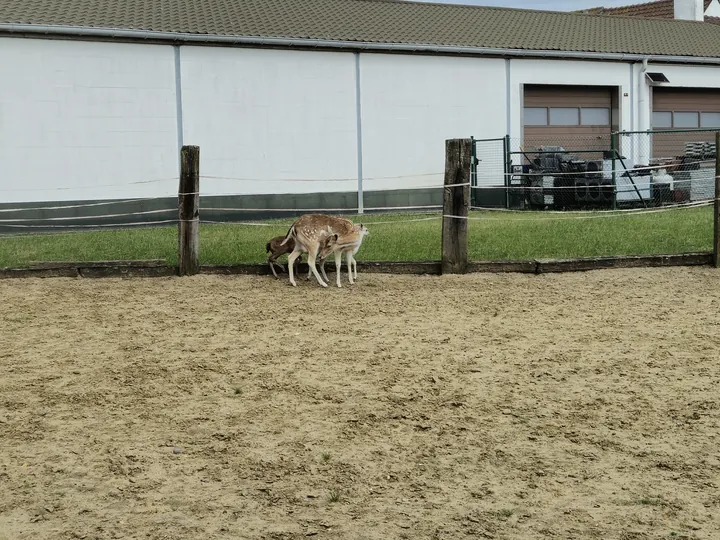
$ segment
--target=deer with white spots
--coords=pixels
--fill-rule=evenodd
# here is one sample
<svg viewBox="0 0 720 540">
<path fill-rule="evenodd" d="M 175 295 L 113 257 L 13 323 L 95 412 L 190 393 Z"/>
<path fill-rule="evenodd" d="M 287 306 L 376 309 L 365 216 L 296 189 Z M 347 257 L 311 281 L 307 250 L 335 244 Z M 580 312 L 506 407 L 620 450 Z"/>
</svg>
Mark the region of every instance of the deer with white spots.
<svg viewBox="0 0 720 540">
<path fill-rule="evenodd" d="M 331 253 L 335 253 L 337 287 L 341 287 L 341 263 L 342 255 L 346 254 L 346 262 L 348 270 L 348 276 L 350 284 L 354 284 L 353 277 L 357 280 L 357 264 L 354 256 L 359 249 L 365 236 L 369 234 L 369 230 L 362 224 L 354 226 L 351 232 L 342 236 L 335 234 L 329 238 L 321 249 L 319 255 L 321 273 L 324 279 L 329 282 L 324 269 L 324 262 Z M 310 271 L 308 271 L 308 279 L 310 279 Z"/>
<path fill-rule="evenodd" d="M 351 220 L 335 216 L 320 214 L 305 214 L 296 220 L 290 228 L 284 240 L 280 245 L 284 245 L 292 239 L 295 243 L 295 247 L 288 257 L 288 268 L 291 285 L 296 286 L 294 277 L 293 264 L 296 258 L 303 253 L 308 253 L 309 271 L 313 273 L 321 286 L 327 287 L 327 283 L 322 279 L 318 272 L 315 264 L 319 252 L 339 239 L 352 233 L 355 226 Z"/>
</svg>

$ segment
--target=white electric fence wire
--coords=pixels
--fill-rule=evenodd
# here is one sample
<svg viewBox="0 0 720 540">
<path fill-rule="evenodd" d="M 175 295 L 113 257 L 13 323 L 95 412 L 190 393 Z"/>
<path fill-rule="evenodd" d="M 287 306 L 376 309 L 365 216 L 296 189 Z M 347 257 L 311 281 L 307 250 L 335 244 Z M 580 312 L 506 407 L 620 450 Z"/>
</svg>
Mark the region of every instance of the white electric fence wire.
<svg viewBox="0 0 720 540">
<path fill-rule="evenodd" d="M 246 182 L 286 182 L 290 183 L 297 182 L 358 182 L 358 177 L 346 178 L 320 178 L 316 179 L 308 178 L 265 179 L 261 178 L 245 177 L 237 177 L 214 175 L 200 175 L 200 179 L 207 179 L 233 181 Z M 416 178 L 434 176 L 440 176 L 446 174 L 443 172 L 437 172 L 433 173 L 423 173 L 388 176 L 366 177 L 362 178 L 363 182 L 367 181 L 399 179 L 406 178 Z"/>
<path fill-rule="evenodd" d="M 585 189 L 610 192 L 614 192 L 619 194 L 628 193 L 636 193 L 636 189 L 647 191 L 648 187 L 657 185 L 657 182 L 627 183 L 623 183 L 620 185 L 605 184 L 603 185 L 599 184 L 591 185 L 587 184 L 563 186 L 545 186 L 540 184 L 536 185 L 512 185 L 508 186 L 500 185 L 494 185 L 472 186 L 472 189 L 479 190 L 487 189 L 492 190 L 525 191 L 535 191 L 539 192 L 542 191 L 581 190 Z M 673 181 L 679 184 L 685 181 Z M 711 176 L 706 179 L 711 180 Z"/>
<path fill-rule="evenodd" d="M 139 198 L 98 202 L 94 203 L 90 203 L 67 205 L 36 207 L 28 207 L 4 209 L 0 209 L 0 213 L 4 213 L 28 211 L 59 210 L 103 206 L 118 204 L 141 202 L 161 199 L 166 197 L 150 197 L 146 198 Z"/>
<path fill-rule="evenodd" d="M 263 227 L 289 227 L 293 224 L 290 222 L 286 224 L 255 222 L 232 222 L 205 220 L 204 219 L 200 222 L 207 224 L 236 225 L 240 226 Z M 430 217 L 403 220 L 402 219 L 387 221 L 367 221 L 366 226 L 371 227 L 376 225 L 393 224 L 407 223 L 422 222 L 435 220 L 439 220 L 443 217 L 439 215 Z"/>
<path fill-rule="evenodd" d="M 561 214 L 566 215 L 569 213 L 578 214 L 591 213 L 595 214 L 600 213 L 616 213 L 649 212 L 649 209 L 629 208 L 631 209 L 599 210 L 578 210 L 574 211 L 546 210 L 536 211 L 545 214 Z M 705 206 L 712 203 L 714 199 L 703 199 L 696 201 L 665 206 L 661 209 L 668 210 L 686 208 L 691 208 Z M 528 210 L 511 209 L 492 207 L 470 206 L 470 210 L 479 210 L 500 213 L 524 213 Z"/>
<path fill-rule="evenodd" d="M 513 219 L 512 222 L 519 221 L 533 221 L 537 222 L 542 221 L 579 220 L 586 219 L 597 219 L 618 217 L 643 215 L 648 214 L 661 213 L 679 209 L 675 207 L 667 207 L 649 210 L 637 210 L 620 213 L 605 212 L 605 213 L 589 215 L 577 215 L 561 217 L 529 217 Z M 490 221 L 494 218 L 484 217 L 462 216 L 443 214 L 443 218 L 483 221 L 481 220 Z M 689 208 L 706 206 L 714 204 L 714 201 L 710 201 L 692 206 L 687 206 L 684 208 Z"/>
<path fill-rule="evenodd" d="M 551 176 L 574 175 L 578 175 L 582 174 L 587 175 L 612 175 L 613 172 L 622 174 L 637 171 L 646 171 L 664 169 L 666 170 L 685 166 L 688 164 L 677 164 L 671 163 L 669 164 L 613 169 L 594 171 L 560 172 L 527 172 L 501 173 L 505 176 Z M 715 159 L 709 160 L 692 161 L 691 165 L 700 164 L 706 164 L 715 163 Z M 679 172 L 689 172 L 680 170 Z M 617 158 L 615 161 L 618 162 Z"/>
<path fill-rule="evenodd" d="M 241 212 L 341 212 L 346 214 L 350 213 L 357 214 L 358 207 L 334 208 L 250 208 L 228 207 L 202 207 L 201 212 L 212 211 Z M 364 211 L 407 210 L 438 209 L 443 205 L 419 205 L 417 206 L 376 207 L 365 207 Z"/>
<path fill-rule="evenodd" d="M 128 182 L 117 184 L 97 184 L 76 186 L 58 187 L 34 188 L 0 189 L 0 192 L 25 192 L 48 191 L 73 190 L 84 189 L 93 189 L 99 187 L 125 187 L 131 185 L 136 185 L 147 184 L 170 181 L 178 181 L 177 177 L 172 178 L 167 178 Z"/>
<path fill-rule="evenodd" d="M 31 222 L 48 221 L 57 221 L 80 220 L 123 217 L 138 215 L 146 215 L 173 212 L 177 212 L 177 209 L 169 208 L 170 209 L 165 209 L 113 214 L 86 216 L 71 216 L 61 217 L 39 218 L 27 218 L 5 219 L 0 219 L 0 226 L 9 223 Z"/>
<path fill-rule="evenodd" d="M 169 220 L 163 220 L 139 222 L 122 223 L 114 224 L 86 224 L 64 225 L 39 225 L 17 224 L 1 224 L 2 228 L 9 227 L 15 228 L 40 229 L 64 229 L 87 228 L 100 228 L 123 227 L 131 227 L 172 223 L 177 223 L 178 219 L 173 219 Z M 0 232 L 0 238 L 11 235 L 4 235 Z M 83 232 L 81 231 L 66 231 L 69 232 Z"/>
</svg>

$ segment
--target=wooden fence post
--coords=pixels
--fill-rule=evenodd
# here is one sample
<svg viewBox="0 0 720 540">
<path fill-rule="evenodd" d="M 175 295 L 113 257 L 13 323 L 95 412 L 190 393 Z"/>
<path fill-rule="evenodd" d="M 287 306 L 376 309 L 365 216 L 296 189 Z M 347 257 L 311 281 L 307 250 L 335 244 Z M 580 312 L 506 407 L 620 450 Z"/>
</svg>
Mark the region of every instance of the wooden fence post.
<svg viewBox="0 0 720 540">
<path fill-rule="evenodd" d="M 714 233 L 713 256 L 713 263 L 716 268 L 720 268 L 720 132 L 716 132 L 716 155 L 715 178 L 715 189 L 714 212 Z"/>
<path fill-rule="evenodd" d="M 179 241 L 178 264 L 179 276 L 198 274 L 199 270 L 199 147 L 184 145 L 181 150 L 181 166 L 178 199 L 178 237 Z"/>
<path fill-rule="evenodd" d="M 472 139 L 448 139 L 446 143 L 446 160 L 444 184 L 443 218 L 442 235 L 442 274 L 466 273 L 468 265 L 468 216 L 470 196 L 470 177 L 472 150 Z"/>
</svg>

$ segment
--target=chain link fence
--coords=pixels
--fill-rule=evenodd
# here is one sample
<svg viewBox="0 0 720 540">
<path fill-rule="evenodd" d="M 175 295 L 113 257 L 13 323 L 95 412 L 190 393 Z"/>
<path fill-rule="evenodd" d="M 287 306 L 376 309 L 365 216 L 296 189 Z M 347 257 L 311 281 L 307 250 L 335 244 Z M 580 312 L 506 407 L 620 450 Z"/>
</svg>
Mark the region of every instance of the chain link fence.
<svg viewBox="0 0 720 540">
<path fill-rule="evenodd" d="M 649 208 L 707 201 L 714 197 L 715 130 L 624 132 L 584 135 L 532 136 L 523 140 L 510 138 L 483 140 L 474 140 L 473 196 L 472 205 L 477 208 L 492 207 L 520 210 L 611 210 L 627 208 Z"/>
<path fill-rule="evenodd" d="M 695 130 L 681 131 L 666 131 L 640 132 L 622 132 L 617 134 L 617 148 L 620 155 L 618 181 L 618 202 L 633 202 L 638 200 L 638 194 L 627 189 L 632 182 L 637 186 L 641 196 L 652 206 L 687 203 L 714 199 L 715 160 L 717 151 L 715 142 L 716 130 Z"/>
</svg>

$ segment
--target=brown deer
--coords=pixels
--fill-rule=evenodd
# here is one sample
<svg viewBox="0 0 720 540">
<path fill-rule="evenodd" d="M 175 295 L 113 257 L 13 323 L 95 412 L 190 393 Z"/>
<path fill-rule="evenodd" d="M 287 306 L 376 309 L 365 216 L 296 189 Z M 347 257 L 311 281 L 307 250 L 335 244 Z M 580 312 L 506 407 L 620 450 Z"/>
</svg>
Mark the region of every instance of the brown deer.
<svg viewBox="0 0 720 540">
<path fill-rule="evenodd" d="M 346 256 L 346 262 L 348 270 L 348 276 L 350 284 L 354 284 L 353 277 L 357 279 L 357 264 L 354 257 L 361 245 L 365 236 L 369 235 L 369 230 L 362 224 L 353 227 L 352 231 L 348 234 L 342 236 L 334 235 L 325 242 L 319 253 L 320 267 L 323 278 L 329 282 L 324 269 L 324 262 L 331 253 L 335 253 L 337 287 L 341 287 L 341 260 L 343 252 Z M 310 277 L 310 270 L 308 273 L 308 280 Z"/>
<path fill-rule="evenodd" d="M 278 279 L 278 276 L 273 265 L 277 265 L 284 272 L 284 268 L 282 264 L 277 262 L 278 257 L 282 256 L 283 254 L 290 253 L 294 250 L 295 243 L 292 239 L 284 245 L 281 244 L 285 237 L 286 236 L 278 236 L 271 239 L 270 241 L 266 243 L 266 253 L 270 253 L 267 259 L 271 270 L 274 276 Z M 301 255 L 297 260 L 297 264 L 299 265 L 302 259 Z"/>
<path fill-rule="evenodd" d="M 340 217 L 321 214 L 305 214 L 297 219 L 290 228 L 285 238 L 280 244 L 284 246 L 292 239 L 295 243 L 295 247 L 288 257 L 288 271 L 291 284 L 296 287 L 293 269 L 293 262 L 304 252 L 308 254 L 308 262 L 310 269 L 321 286 L 327 287 L 327 283 L 323 281 L 317 270 L 315 262 L 320 249 L 325 245 L 331 245 L 340 238 L 349 234 L 353 231 L 354 225 L 350 220 Z"/>
</svg>

